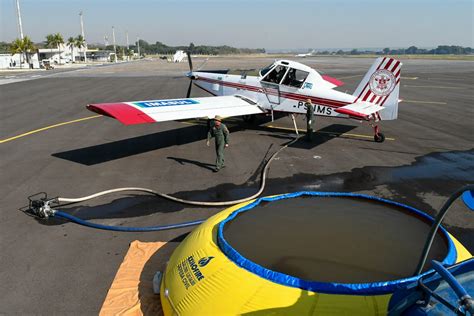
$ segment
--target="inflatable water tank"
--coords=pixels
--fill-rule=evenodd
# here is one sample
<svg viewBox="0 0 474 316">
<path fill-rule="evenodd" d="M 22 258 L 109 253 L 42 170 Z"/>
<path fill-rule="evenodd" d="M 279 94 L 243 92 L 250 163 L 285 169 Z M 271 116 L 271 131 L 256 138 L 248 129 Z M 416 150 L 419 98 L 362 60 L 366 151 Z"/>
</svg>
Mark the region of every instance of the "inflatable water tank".
<svg viewBox="0 0 474 316">
<path fill-rule="evenodd" d="M 388 303 L 393 293 L 429 272 L 427 265 L 421 275 L 413 276 L 433 219 L 415 208 L 395 202 L 365 195 L 346 193 L 300 192 L 290 194 L 261 198 L 255 201 L 234 206 L 223 211 L 210 218 L 190 233 L 174 252 L 169 261 L 161 283 L 161 300 L 165 315 L 332 315 L 336 314 L 359 315 L 379 315 L 387 313 Z M 471 257 L 470 253 L 452 236 L 443 228 L 437 232 L 427 263 L 434 259 L 447 264 L 453 264 Z"/>
</svg>

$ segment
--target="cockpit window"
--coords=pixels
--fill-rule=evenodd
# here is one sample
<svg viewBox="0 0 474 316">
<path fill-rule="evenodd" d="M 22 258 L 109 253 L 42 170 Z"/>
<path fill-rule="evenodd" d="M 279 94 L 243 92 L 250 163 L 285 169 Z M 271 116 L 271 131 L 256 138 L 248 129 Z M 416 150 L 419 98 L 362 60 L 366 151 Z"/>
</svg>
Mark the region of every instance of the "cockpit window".
<svg viewBox="0 0 474 316">
<path fill-rule="evenodd" d="M 293 86 L 291 87 L 301 88 L 309 73 L 304 71 L 292 68 L 288 71 L 288 72 L 282 83 L 282 85 Z"/>
<path fill-rule="evenodd" d="M 267 82 L 279 84 L 280 82 L 283 78 L 288 68 L 289 67 L 286 67 L 281 65 L 277 65 L 272 71 L 268 73 L 264 79 L 262 79 L 262 81 Z"/>
<path fill-rule="evenodd" d="M 270 71 L 274 64 L 273 63 L 269 65 L 270 66 L 265 67 L 260 70 L 260 76 L 262 77 L 264 76 Z"/>
</svg>

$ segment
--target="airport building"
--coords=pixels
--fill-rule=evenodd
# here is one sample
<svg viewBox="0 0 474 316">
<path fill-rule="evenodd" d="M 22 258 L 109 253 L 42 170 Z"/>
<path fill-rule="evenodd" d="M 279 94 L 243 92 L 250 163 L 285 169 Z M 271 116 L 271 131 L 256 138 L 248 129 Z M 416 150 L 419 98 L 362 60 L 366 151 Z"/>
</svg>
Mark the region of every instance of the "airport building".
<svg viewBox="0 0 474 316">
<path fill-rule="evenodd" d="M 40 64 L 38 56 L 38 52 L 33 54 L 29 54 L 28 57 L 24 54 L 0 54 L 0 69 L 29 69 L 27 68 L 40 69 Z"/>
<path fill-rule="evenodd" d="M 84 49 L 75 47 L 69 47 L 63 44 L 58 47 L 60 48 L 39 48 L 35 53 L 29 54 L 27 59 L 25 54 L 0 54 L 0 69 L 37 69 L 45 67 L 46 64 L 53 65 L 62 65 L 75 62 L 84 62 Z M 88 61 L 99 62 L 110 62 L 113 58 L 114 53 L 110 50 L 88 49 L 86 51 L 86 56 Z"/>
</svg>

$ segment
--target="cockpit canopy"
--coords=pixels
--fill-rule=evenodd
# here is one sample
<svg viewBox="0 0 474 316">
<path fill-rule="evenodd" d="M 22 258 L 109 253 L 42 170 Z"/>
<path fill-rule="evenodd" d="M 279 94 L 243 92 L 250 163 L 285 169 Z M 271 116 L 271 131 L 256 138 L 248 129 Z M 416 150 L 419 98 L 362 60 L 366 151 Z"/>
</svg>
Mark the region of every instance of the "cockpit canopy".
<svg viewBox="0 0 474 316">
<path fill-rule="evenodd" d="M 297 88 L 301 88 L 308 77 L 312 68 L 308 67 L 299 63 L 286 61 L 277 61 L 271 65 L 264 68 L 260 70 L 261 81 L 264 82 L 287 86 Z"/>
</svg>

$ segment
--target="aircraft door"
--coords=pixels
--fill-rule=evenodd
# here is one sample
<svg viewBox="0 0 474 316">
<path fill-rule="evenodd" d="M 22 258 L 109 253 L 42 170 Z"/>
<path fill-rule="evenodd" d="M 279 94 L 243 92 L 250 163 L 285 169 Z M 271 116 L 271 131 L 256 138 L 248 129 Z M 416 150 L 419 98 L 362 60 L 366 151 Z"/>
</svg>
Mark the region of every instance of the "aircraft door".
<svg viewBox="0 0 474 316">
<path fill-rule="evenodd" d="M 282 80 L 280 86 L 283 92 L 286 92 L 301 95 L 307 95 L 307 92 L 303 90 L 306 84 L 305 82 L 310 72 L 308 72 L 293 68 L 290 68 L 287 72 L 285 76 Z M 284 98 L 281 106 L 282 108 L 290 111 L 294 109 L 295 101 L 294 99 L 290 99 Z"/>
<path fill-rule="evenodd" d="M 260 82 L 264 93 L 268 101 L 272 106 L 272 108 L 274 104 L 275 106 L 280 105 L 280 83 L 284 77 L 288 69 L 288 67 L 282 65 L 278 65 L 266 74 L 264 78 Z"/>
</svg>

